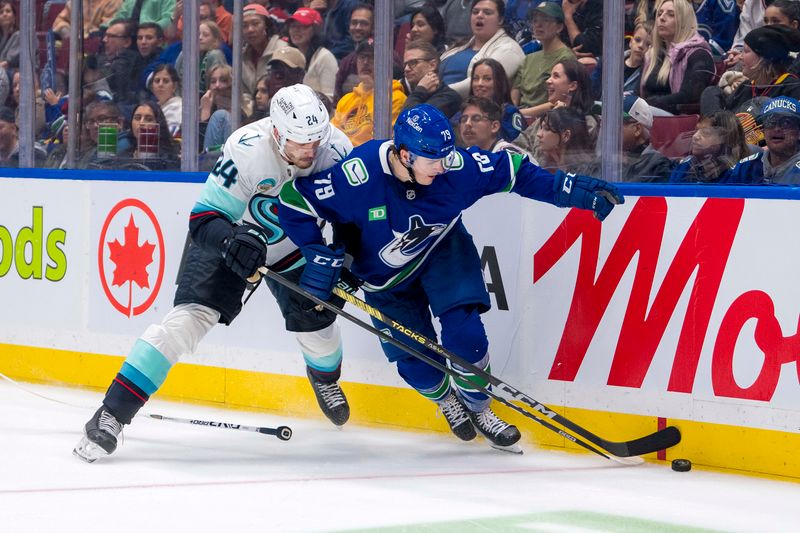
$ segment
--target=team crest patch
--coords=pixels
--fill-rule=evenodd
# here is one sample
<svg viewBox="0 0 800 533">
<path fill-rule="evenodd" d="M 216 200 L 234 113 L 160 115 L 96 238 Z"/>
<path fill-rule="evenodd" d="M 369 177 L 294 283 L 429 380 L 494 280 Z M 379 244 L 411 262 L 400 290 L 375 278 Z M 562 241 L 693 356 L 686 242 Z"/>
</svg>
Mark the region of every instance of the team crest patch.
<svg viewBox="0 0 800 533">
<path fill-rule="evenodd" d="M 266 193 L 275 187 L 277 180 L 273 178 L 267 178 L 258 183 L 256 188 L 259 193 Z"/>
<path fill-rule="evenodd" d="M 350 185 L 357 186 L 366 183 L 369 178 L 369 174 L 363 161 L 361 158 L 356 158 L 345 161 L 342 165 L 342 169 Z"/>
</svg>

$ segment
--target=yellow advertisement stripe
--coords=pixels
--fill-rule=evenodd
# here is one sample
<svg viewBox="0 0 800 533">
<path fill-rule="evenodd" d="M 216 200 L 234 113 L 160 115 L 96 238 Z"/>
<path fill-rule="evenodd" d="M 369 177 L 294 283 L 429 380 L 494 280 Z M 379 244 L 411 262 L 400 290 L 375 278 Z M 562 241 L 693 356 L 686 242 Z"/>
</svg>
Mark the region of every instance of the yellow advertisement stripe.
<svg viewBox="0 0 800 533">
<path fill-rule="evenodd" d="M 272 374 L 179 363 L 172 370 L 165 384 L 157 393 L 159 398 L 223 405 L 230 408 L 276 411 L 283 415 L 323 418 L 306 377 Z M 696 466 L 736 470 L 748 474 L 776 476 L 800 482 L 800 434 L 672 419 L 666 423 L 679 427 L 683 442 L 667 451 L 667 460 L 686 457 Z M 104 391 L 121 366 L 124 357 L 5 344 L 0 344 L 0 372 L 14 379 L 33 382 L 86 387 Z M 445 419 L 436 413 L 436 406 L 411 389 L 345 382 L 342 386 L 351 405 L 351 423 L 411 430 L 449 432 Z M 624 441 L 658 430 L 658 417 L 613 413 L 568 407 L 550 406 L 559 413 L 609 440 Z M 528 443 L 577 451 L 583 449 L 495 401 L 493 407 L 500 416 L 519 427 Z M 656 454 L 650 454 L 646 459 L 656 461 Z"/>
</svg>

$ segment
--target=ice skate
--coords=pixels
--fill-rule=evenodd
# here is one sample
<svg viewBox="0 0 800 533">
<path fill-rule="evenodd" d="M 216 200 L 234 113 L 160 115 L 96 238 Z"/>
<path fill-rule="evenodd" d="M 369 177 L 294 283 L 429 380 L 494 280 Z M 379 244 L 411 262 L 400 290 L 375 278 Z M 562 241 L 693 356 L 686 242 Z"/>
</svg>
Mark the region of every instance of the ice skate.
<svg viewBox="0 0 800 533">
<path fill-rule="evenodd" d="M 311 384 L 320 407 L 325 416 L 333 423 L 338 426 L 342 426 L 348 421 L 350 413 L 350 409 L 344 394 L 337 381 L 329 382 L 324 382 L 318 379 L 312 372 L 310 367 L 307 367 L 307 375 Z"/>
<path fill-rule="evenodd" d="M 492 447 L 504 451 L 521 454 L 523 450 L 516 444 L 522 436 L 516 426 L 507 423 L 502 420 L 488 407 L 479 413 L 469 412 L 469 417 L 477 430 L 489 441 Z"/>
<path fill-rule="evenodd" d="M 438 403 L 440 409 L 448 423 L 452 432 L 460 439 L 466 441 L 473 440 L 477 435 L 469 416 L 466 408 L 456 395 L 451 391 L 447 397 Z"/>
<path fill-rule="evenodd" d="M 118 441 L 117 437 L 119 436 L 122 430 L 122 424 L 102 405 L 85 425 L 85 434 L 73 450 L 73 454 L 85 461 L 91 463 L 102 457 L 113 453 L 117 447 Z"/>
</svg>

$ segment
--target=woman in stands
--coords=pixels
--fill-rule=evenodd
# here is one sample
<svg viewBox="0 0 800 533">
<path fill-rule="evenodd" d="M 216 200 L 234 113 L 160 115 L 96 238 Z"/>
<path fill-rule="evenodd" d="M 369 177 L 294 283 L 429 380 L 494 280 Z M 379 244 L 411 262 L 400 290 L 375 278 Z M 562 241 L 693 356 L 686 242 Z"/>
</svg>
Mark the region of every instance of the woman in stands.
<svg viewBox="0 0 800 533">
<path fill-rule="evenodd" d="M 599 122 L 593 111 L 594 100 L 591 95 L 591 83 L 585 66 L 575 59 L 558 62 L 553 68 L 546 82 L 548 94 L 548 102 L 552 103 L 553 109 L 568 108 L 575 110 L 583 117 L 588 131 L 589 145 L 594 149 L 599 133 Z M 516 139 L 515 143 L 533 154 L 538 159 L 536 144 L 537 132 L 541 123 L 541 118 L 536 120 Z"/>
<path fill-rule="evenodd" d="M 165 117 L 170 134 L 174 137 L 180 134 L 182 119 L 182 98 L 180 94 L 180 79 L 177 71 L 172 65 L 166 64 L 160 64 L 154 70 L 152 75 L 148 80 L 148 88 L 152 93 L 161 110 Z"/>
<path fill-rule="evenodd" d="M 207 20 L 200 22 L 198 30 L 198 44 L 199 58 L 198 62 L 200 75 L 198 83 L 198 90 L 201 95 L 206 92 L 210 85 L 207 78 L 207 74 L 211 68 L 217 65 L 227 65 L 227 61 L 221 47 L 223 42 L 222 32 L 215 22 Z M 176 71 L 182 74 L 183 70 L 183 52 L 178 55 L 175 65 Z"/>
<path fill-rule="evenodd" d="M 332 99 L 334 94 L 336 75 L 338 71 L 338 63 L 334 55 L 322 45 L 323 40 L 322 29 L 323 23 L 322 18 L 316 10 L 308 8 L 299 8 L 287 21 L 289 44 L 299 49 L 305 57 L 307 68 L 303 80 L 304 84 Z"/>
<path fill-rule="evenodd" d="M 502 108 L 501 130 L 499 137 L 511 143 L 525 128 L 525 122 L 517 107 L 511 103 L 511 91 L 509 82 L 502 65 L 494 59 L 486 58 L 475 63 L 472 74 L 469 96 L 483 97 L 498 103 Z M 461 113 L 457 112 L 453 117 L 451 121 L 454 127 L 454 131 L 457 131 Z"/>
<path fill-rule="evenodd" d="M 431 43 L 437 50 L 440 55 L 445 51 L 445 22 L 438 10 L 430 4 L 425 4 L 411 13 L 411 25 L 406 38 L 406 43 L 416 40 L 421 40 Z"/>
<path fill-rule="evenodd" d="M 200 99 L 200 126 L 203 133 L 203 148 L 210 151 L 223 144 L 232 131 L 231 117 L 232 95 L 232 69 L 228 64 L 222 65 L 211 66 L 207 74 L 209 88 Z M 242 106 L 241 115 L 244 120 L 252 114 L 246 112 L 244 99 L 242 99 Z"/>
<path fill-rule="evenodd" d="M 4 0 L 0 2 L 0 67 L 5 69 L 12 68 L 17 68 L 19 65 L 19 40 L 20 36 L 17 12 L 15 4 L 8 0 Z"/>
<path fill-rule="evenodd" d="M 786 96 L 800 100 L 800 78 L 789 71 L 792 60 L 790 52 L 800 50 L 800 30 L 781 25 L 771 25 L 758 28 L 748 33 L 745 38 L 741 59 L 743 73 L 749 80 L 742 83 L 728 96 L 719 87 L 713 86 L 705 90 L 702 96 L 701 112 L 705 115 L 721 109 L 736 110 L 746 107 L 748 101 L 755 98 Z"/>
<path fill-rule="evenodd" d="M 651 49 L 645 54 L 645 61 L 641 84 L 641 95 L 651 106 L 673 114 L 684 114 L 696 112 L 701 94 L 714 77 L 715 67 L 710 46 L 697 31 L 697 20 L 691 3 L 687 0 L 661 0 L 657 5 Z"/>
<path fill-rule="evenodd" d="M 450 49 L 441 56 L 440 74 L 443 81 L 463 97 L 468 95 L 471 83 L 472 71 L 476 62 L 486 57 L 495 59 L 502 64 L 509 80 L 513 80 L 524 58 L 524 53 L 518 43 L 511 38 L 502 27 L 505 5 L 503 0 L 472 0 L 471 19 L 472 38 L 464 45 Z"/>
<path fill-rule="evenodd" d="M 553 172 L 558 170 L 592 175 L 598 171 L 594 156 L 594 150 L 590 143 L 585 117 L 575 109 L 562 107 L 547 112 L 540 120 L 540 125 L 536 134 L 536 158 L 539 166 Z"/>
<path fill-rule="evenodd" d="M 744 132 L 735 115 L 729 111 L 719 111 L 703 118 L 697 123 L 697 130 L 692 138 L 691 147 L 691 155 L 680 162 L 670 176 L 670 183 L 717 183 L 724 180 L 729 170 L 733 168 L 740 159 L 747 157 L 750 153 L 745 140 Z"/>
<path fill-rule="evenodd" d="M 166 119 L 158 104 L 152 101 L 143 101 L 136 106 L 130 118 L 131 130 L 133 139 L 131 147 L 120 156 L 135 159 L 152 170 L 159 170 L 168 169 L 177 170 L 180 166 L 180 149 L 170 133 Z M 148 127 L 157 126 L 156 131 L 152 133 L 152 128 L 147 132 Z"/>
</svg>

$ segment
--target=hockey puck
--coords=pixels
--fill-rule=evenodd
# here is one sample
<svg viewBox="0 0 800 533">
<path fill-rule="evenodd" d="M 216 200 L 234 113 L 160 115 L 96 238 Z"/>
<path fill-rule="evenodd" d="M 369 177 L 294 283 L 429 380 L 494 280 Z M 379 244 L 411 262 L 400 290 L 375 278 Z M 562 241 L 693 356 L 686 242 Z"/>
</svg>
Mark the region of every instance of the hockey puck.
<svg viewBox="0 0 800 533">
<path fill-rule="evenodd" d="M 687 472 L 691 470 L 692 464 L 690 460 L 686 459 L 674 459 L 671 464 L 672 470 L 679 472 Z"/>
</svg>

